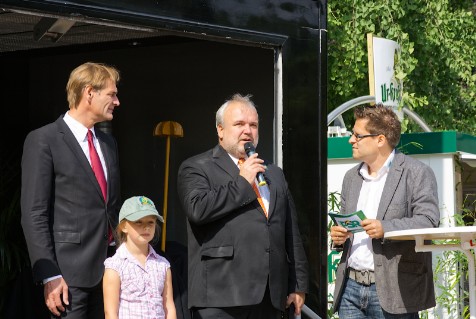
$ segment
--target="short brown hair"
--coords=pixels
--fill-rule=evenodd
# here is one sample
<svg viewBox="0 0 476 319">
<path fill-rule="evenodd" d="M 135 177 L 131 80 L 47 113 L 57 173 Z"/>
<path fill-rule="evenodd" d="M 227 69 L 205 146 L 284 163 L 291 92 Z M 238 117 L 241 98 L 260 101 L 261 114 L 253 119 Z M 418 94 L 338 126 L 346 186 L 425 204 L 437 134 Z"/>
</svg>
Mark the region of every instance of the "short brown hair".
<svg viewBox="0 0 476 319">
<path fill-rule="evenodd" d="M 394 149 L 400 140 L 401 130 L 401 124 L 396 114 L 391 108 L 379 103 L 375 105 L 359 106 L 354 109 L 354 115 L 355 119 L 367 119 L 368 121 L 366 128 L 370 134 L 381 134 L 385 136 L 389 144 Z"/>
<path fill-rule="evenodd" d="M 66 88 L 68 102 L 70 108 L 77 108 L 81 99 L 81 96 L 85 87 L 89 85 L 95 90 L 100 90 L 106 87 L 108 79 L 117 83 L 120 78 L 119 71 L 114 67 L 99 63 L 88 62 L 76 67 L 71 73 Z"/>
</svg>

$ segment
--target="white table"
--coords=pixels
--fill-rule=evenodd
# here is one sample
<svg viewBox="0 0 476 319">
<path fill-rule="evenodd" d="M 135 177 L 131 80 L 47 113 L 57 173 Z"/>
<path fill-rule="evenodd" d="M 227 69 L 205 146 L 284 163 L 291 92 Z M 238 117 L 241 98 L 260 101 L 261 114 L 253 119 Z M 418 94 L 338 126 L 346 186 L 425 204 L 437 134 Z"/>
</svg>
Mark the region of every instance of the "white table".
<svg viewBox="0 0 476 319">
<path fill-rule="evenodd" d="M 466 256 L 468 261 L 469 295 L 469 301 L 470 319 L 476 319 L 476 285 L 475 262 L 475 258 L 470 250 L 474 250 L 476 247 L 476 226 L 466 226 L 464 227 L 452 227 L 432 228 L 414 229 L 397 231 L 393 231 L 385 233 L 384 238 L 394 240 L 415 240 L 416 244 L 415 249 L 416 252 L 439 252 L 447 250 L 455 250 L 463 252 Z M 460 244 L 448 244 L 444 243 L 432 244 L 425 244 L 424 240 L 445 240 L 445 239 L 449 240 L 453 239 L 460 240 Z"/>
</svg>

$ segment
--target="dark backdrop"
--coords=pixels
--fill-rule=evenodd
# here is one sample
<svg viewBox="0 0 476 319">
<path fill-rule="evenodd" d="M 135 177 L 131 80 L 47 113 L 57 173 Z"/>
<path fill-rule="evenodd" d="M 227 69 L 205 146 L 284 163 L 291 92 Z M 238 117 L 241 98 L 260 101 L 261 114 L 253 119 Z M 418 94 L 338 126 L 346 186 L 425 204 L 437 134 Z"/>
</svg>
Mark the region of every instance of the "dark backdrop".
<svg viewBox="0 0 476 319">
<path fill-rule="evenodd" d="M 110 48 L 79 48 L 69 51 L 48 51 L 21 57 L 0 59 L 1 72 L 0 77 L 5 98 L 2 108 L 2 117 L 9 126 L 1 126 L 2 136 L 12 137 L 1 139 L 2 151 L 12 147 L 16 149 L 16 156 L 20 155 L 24 137 L 28 131 L 53 121 L 68 109 L 65 91 L 65 87 L 70 71 L 79 64 L 89 61 L 102 62 L 116 66 L 121 72 L 118 95 L 121 105 L 116 109 L 112 123 L 112 132 L 119 144 L 122 190 L 123 199 L 135 195 L 145 195 L 153 199 L 160 212 L 162 208 L 165 172 L 165 137 L 153 137 L 153 130 L 158 123 L 164 121 L 175 121 L 183 126 L 184 138 L 171 138 L 167 239 L 186 243 L 185 217 L 176 197 L 176 176 L 179 165 L 185 158 L 207 150 L 216 144 L 215 113 L 221 104 L 234 93 L 252 94 L 260 115 L 260 143 L 257 149 L 261 156 L 272 161 L 274 101 L 274 63 L 272 50 L 196 40 L 170 41 L 160 41 L 132 47 L 119 43 Z"/>
<path fill-rule="evenodd" d="M 19 146 L 28 130 L 56 119 L 66 108 L 64 88 L 69 71 L 81 62 L 94 59 L 117 65 L 123 72 L 123 80 L 119 88 L 122 107 L 117 110 L 112 129 L 120 144 L 123 175 L 123 196 L 151 190 L 157 193 L 152 197 L 161 206 L 164 140 L 152 138 L 152 129 L 161 120 L 175 120 L 184 125 L 185 137 L 172 142 L 170 194 L 174 196 L 177 165 L 183 158 L 209 148 L 216 143 L 213 120 L 214 112 L 226 97 L 238 91 L 254 94 L 261 112 L 262 136 L 258 152 L 268 160 L 271 156 L 272 135 L 273 103 L 283 106 L 282 140 L 276 141 L 275 149 L 283 149 L 283 167 L 297 206 L 301 230 L 310 265 L 310 292 L 305 303 L 322 317 L 326 316 L 327 302 L 327 240 L 326 236 L 327 216 L 326 184 L 327 172 L 326 104 L 327 76 L 326 0 L 305 0 L 294 2 L 283 0 L 211 0 L 197 1 L 192 5 L 179 1 L 117 1 L 113 0 L 61 1 L 0 0 L 0 4 L 33 11 L 37 10 L 60 16 L 84 18 L 100 24 L 110 22 L 149 28 L 180 36 L 161 38 L 156 44 L 145 40 L 103 44 L 96 47 L 83 46 L 39 52 L 34 50 L 5 57 L 0 55 L 0 104 L 3 122 L 1 147 L 3 154 L 12 152 L 8 145 Z M 170 235 L 183 242 L 183 217 L 174 199 L 169 198 Z M 282 68 L 277 69 L 282 80 L 274 91 L 273 60 L 282 61 Z M 29 37 L 31 33 L 17 32 L 16 37 Z M 79 28 L 78 33 L 68 32 L 72 36 L 84 34 Z M 83 36 L 90 37 L 95 35 L 87 32 Z M 146 113 L 133 112 L 134 108 Z M 187 112 L 194 115 L 186 119 Z M 43 110 L 35 113 L 37 107 Z M 215 41 L 230 43 L 225 45 Z M 42 76 L 32 76 L 41 72 Z"/>
</svg>

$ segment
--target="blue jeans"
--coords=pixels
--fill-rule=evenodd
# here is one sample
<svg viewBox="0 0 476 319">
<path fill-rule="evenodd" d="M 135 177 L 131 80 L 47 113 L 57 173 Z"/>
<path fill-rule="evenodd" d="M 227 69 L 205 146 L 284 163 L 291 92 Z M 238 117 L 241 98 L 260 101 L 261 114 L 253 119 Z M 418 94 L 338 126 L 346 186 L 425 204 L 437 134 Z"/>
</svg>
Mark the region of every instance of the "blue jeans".
<svg viewBox="0 0 476 319">
<path fill-rule="evenodd" d="M 368 286 L 362 285 L 351 279 L 347 279 L 341 299 L 339 308 L 338 310 L 339 318 L 346 319 L 359 319 L 363 318 L 382 319 L 418 319 L 419 317 L 418 313 L 398 314 L 391 314 L 383 310 L 380 305 L 377 294 L 375 283 Z"/>
</svg>

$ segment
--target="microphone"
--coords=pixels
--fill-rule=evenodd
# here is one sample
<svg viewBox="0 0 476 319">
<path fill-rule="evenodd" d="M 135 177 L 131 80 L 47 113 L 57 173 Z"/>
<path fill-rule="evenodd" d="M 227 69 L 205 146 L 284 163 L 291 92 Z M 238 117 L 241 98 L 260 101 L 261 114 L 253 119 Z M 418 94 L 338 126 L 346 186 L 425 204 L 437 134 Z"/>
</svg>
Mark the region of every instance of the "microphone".
<svg viewBox="0 0 476 319">
<path fill-rule="evenodd" d="M 244 144 L 244 149 L 248 157 L 256 153 L 255 150 L 255 148 L 252 142 L 248 142 Z M 256 176 L 258 183 L 259 186 L 263 186 L 267 184 L 263 173 L 259 172 L 258 172 Z"/>
</svg>

